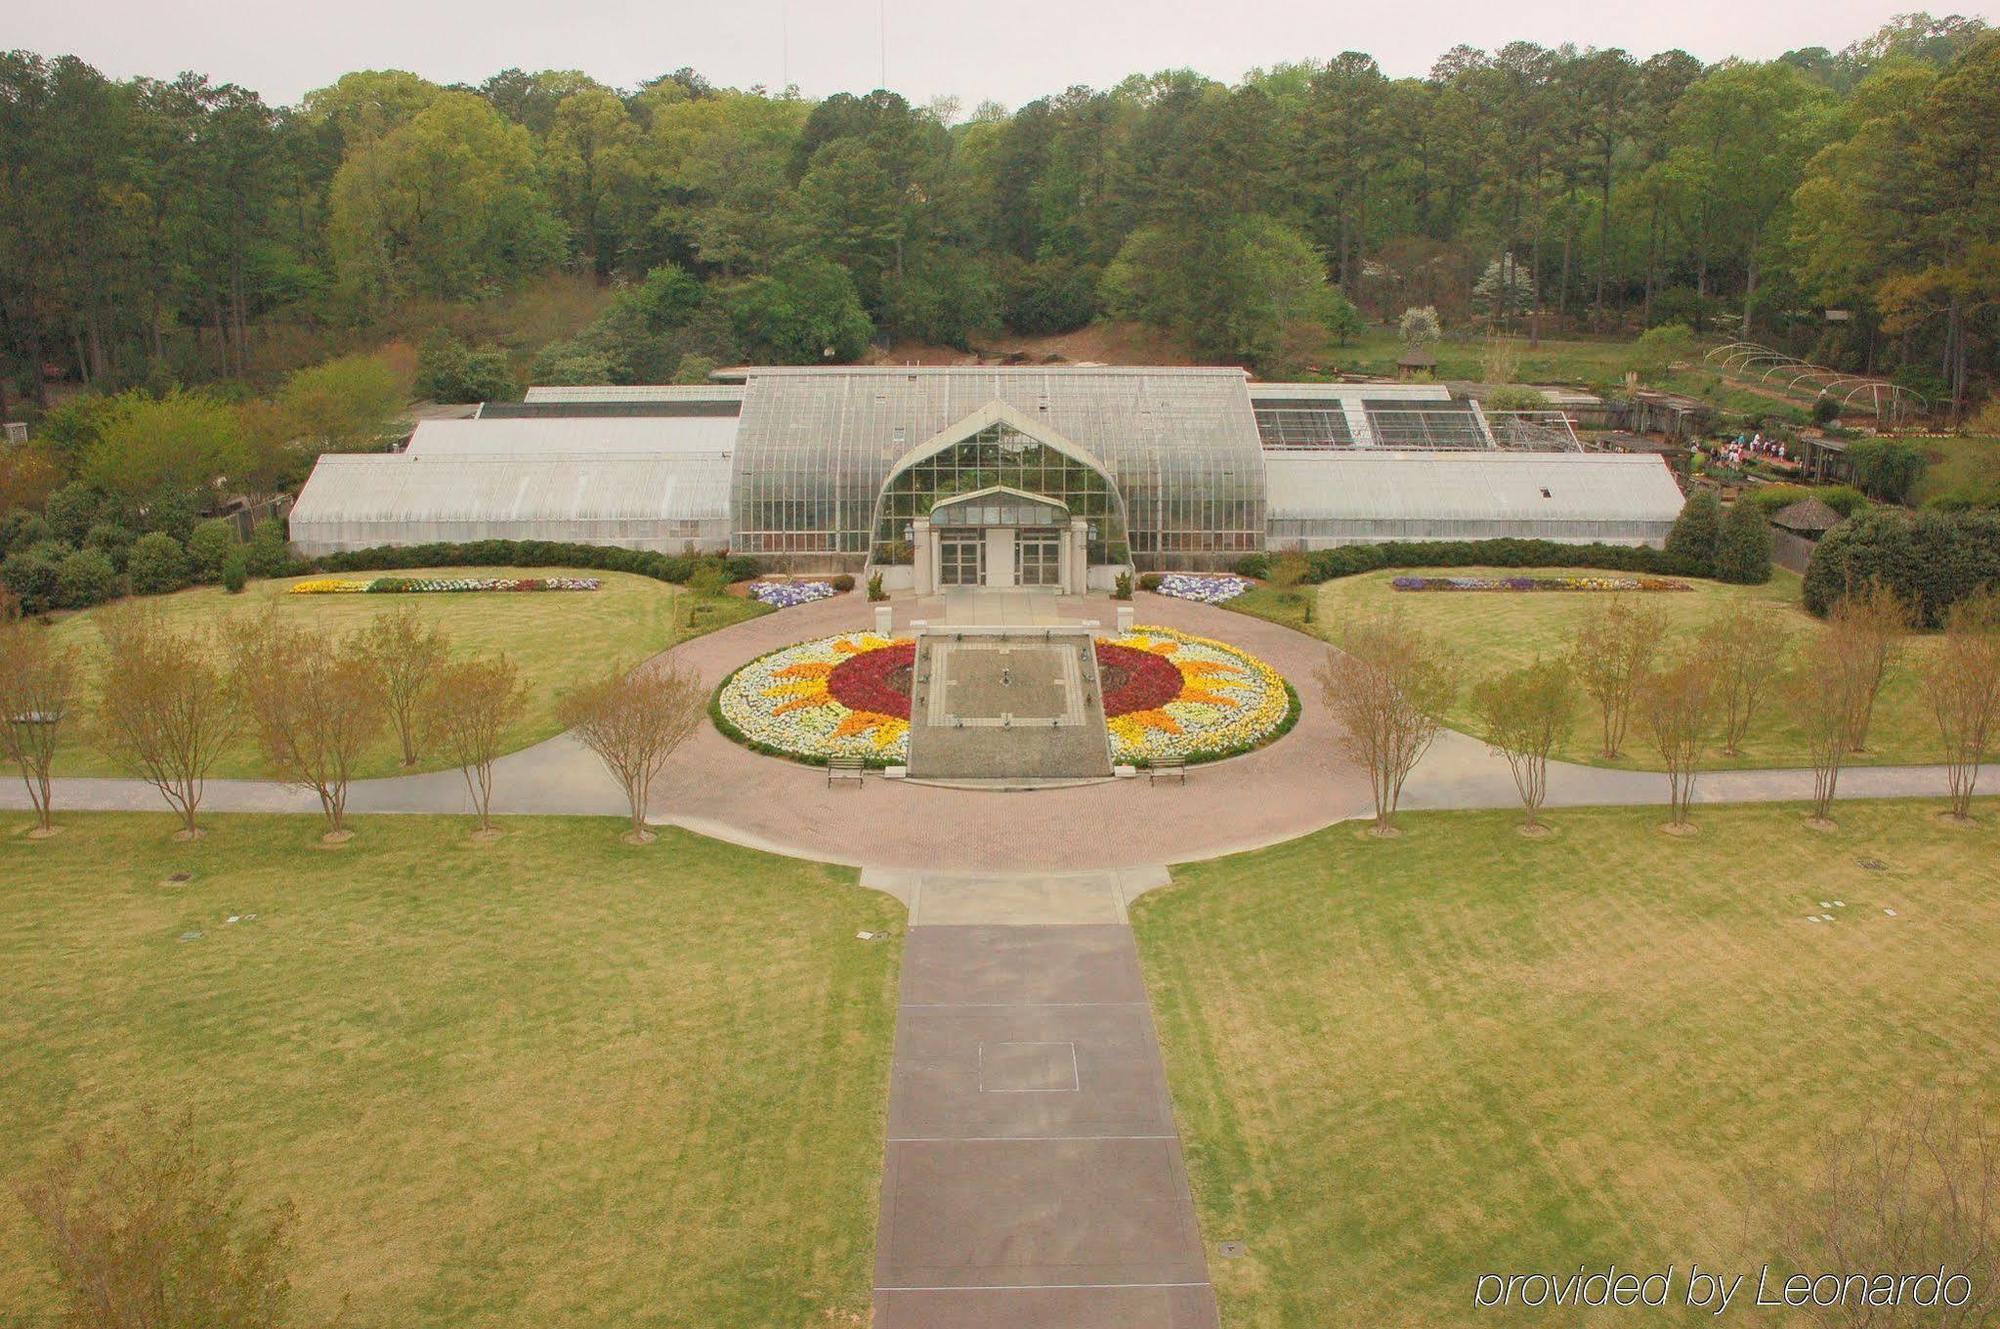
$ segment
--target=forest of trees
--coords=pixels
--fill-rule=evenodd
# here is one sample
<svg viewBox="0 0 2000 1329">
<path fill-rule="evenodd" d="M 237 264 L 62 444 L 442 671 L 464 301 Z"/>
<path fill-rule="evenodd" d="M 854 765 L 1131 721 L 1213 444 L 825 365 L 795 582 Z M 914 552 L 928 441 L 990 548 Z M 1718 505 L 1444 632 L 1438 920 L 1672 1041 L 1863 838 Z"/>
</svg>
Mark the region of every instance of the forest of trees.
<svg viewBox="0 0 2000 1329">
<path fill-rule="evenodd" d="M 1150 324 L 1199 357 L 1290 373 L 1360 322 L 1431 304 L 1451 328 L 1496 321 L 1526 333 L 1627 331 L 1670 321 L 1772 341 L 1825 362 L 1896 377 L 1960 409 L 1986 392 L 2000 339 L 2000 35 L 1977 20 L 1908 15 L 1840 52 L 1807 47 L 1765 64 L 1514 43 L 1492 52 L 1454 47 L 1422 78 L 1389 78 L 1363 53 L 1254 71 L 1233 87 L 1181 70 L 1131 78 L 1106 92 L 1076 87 L 1019 108 L 913 105 L 886 91 L 824 99 L 713 87 L 687 69 L 622 92 L 576 72 L 506 70 L 476 87 L 443 87 L 406 72 L 356 72 L 284 109 L 196 74 L 117 83 L 75 58 L 0 54 L 0 385 L 34 396 L 52 379 L 107 390 L 242 378 L 273 329 L 364 331 L 415 302 L 479 303 L 560 269 L 628 288 L 595 326 L 543 350 L 535 373 L 545 381 L 691 376 L 715 361 L 852 359 L 875 338 L 973 346 L 997 335 L 1062 332 L 1104 316 Z"/>
</svg>

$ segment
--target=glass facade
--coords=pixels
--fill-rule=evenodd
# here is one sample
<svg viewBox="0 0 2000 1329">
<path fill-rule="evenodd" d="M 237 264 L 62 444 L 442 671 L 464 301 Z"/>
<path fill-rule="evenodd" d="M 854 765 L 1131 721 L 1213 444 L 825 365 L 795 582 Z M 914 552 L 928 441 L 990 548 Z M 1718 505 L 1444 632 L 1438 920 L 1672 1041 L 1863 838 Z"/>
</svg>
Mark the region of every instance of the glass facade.
<svg viewBox="0 0 2000 1329">
<path fill-rule="evenodd" d="M 749 370 L 733 466 L 731 548 L 803 570 L 860 571 L 866 561 L 908 563 L 904 528 L 943 498 L 1001 484 L 1054 500 L 1098 527 L 1090 553 L 1093 564 L 1130 562 L 1140 570 L 1225 569 L 1266 543 L 1263 455 L 1242 372 L 1226 368 L 908 368 Z"/>
<path fill-rule="evenodd" d="M 904 534 L 915 517 L 930 517 L 936 526 L 1053 526 L 1078 516 L 1089 521 L 1095 534 L 1089 549 L 1093 564 L 1122 563 L 1129 559 L 1124 517 L 1115 486 L 1097 469 L 1003 424 L 995 424 L 905 467 L 892 476 L 882 491 L 873 555 L 876 564 L 908 563 L 912 553 Z M 1053 505 L 1003 493 L 990 494 L 978 502 L 937 504 L 952 497 L 999 487 L 1054 499 Z"/>
</svg>

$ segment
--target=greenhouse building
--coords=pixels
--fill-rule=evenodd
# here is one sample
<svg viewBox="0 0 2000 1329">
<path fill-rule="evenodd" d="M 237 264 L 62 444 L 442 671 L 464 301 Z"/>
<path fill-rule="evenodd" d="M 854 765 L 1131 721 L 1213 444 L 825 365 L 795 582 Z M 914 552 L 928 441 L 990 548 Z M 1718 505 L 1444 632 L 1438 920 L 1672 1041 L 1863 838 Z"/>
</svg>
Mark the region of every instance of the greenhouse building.
<svg viewBox="0 0 2000 1329">
<path fill-rule="evenodd" d="M 290 536 L 301 554 L 438 541 L 533 539 L 753 555 L 778 572 L 881 572 L 890 587 L 1039 586 L 1076 592 L 1109 585 L 1119 571 L 1226 569 L 1250 552 L 1397 539 L 1474 539 L 1504 536 L 1659 545 L 1682 505 L 1678 484 L 1659 457 L 1585 451 L 1561 417 L 1493 416 L 1431 384 L 1263 384 L 1226 368 L 863 368 L 744 368 L 702 387 L 532 388 L 522 403 L 486 404 L 472 420 L 424 421 L 401 453 L 323 456 L 291 512 Z"/>
</svg>

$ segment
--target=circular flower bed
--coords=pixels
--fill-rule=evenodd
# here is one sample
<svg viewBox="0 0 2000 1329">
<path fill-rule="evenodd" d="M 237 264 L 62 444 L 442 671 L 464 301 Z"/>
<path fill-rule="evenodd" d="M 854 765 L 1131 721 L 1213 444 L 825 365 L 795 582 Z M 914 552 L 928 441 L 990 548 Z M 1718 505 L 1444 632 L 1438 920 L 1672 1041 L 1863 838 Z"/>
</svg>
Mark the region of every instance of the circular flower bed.
<svg viewBox="0 0 2000 1329">
<path fill-rule="evenodd" d="M 878 766 L 907 761 L 915 640 L 858 632 L 804 642 L 770 653 L 742 667 L 718 689 L 713 710 L 723 732 L 760 750 L 820 763 L 833 756 L 858 756 Z M 1168 755 L 1203 761 L 1250 750 L 1282 732 L 1296 714 L 1296 700 L 1282 678 L 1265 663 L 1224 643 L 1151 626 L 1095 643 L 1112 760 L 1139 765 Z"/>
<path fill-rule="evenodd" d="M 1266 663 L 1225 643 L 1160 627 L 1139 627 L 1123 637 L 1099 640 L 1097 650 L 1106 719 L 1114 762 L 1140 764 L 1162 757 L 1208 760 L 1251 750 L 1281 733 L 1296 714 L 1294 697 L 1283 678 Z"/>
</svg>

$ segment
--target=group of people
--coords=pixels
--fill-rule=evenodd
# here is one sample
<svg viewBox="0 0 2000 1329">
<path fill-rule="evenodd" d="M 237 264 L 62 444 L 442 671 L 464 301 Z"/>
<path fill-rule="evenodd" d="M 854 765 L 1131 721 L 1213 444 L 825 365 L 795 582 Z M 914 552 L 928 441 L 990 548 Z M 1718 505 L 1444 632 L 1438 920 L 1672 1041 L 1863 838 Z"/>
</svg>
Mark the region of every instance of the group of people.
<svg viewBox="0 0 2000 1329">
<path fill-rule="evenodd" d="M 1792 459 L 1786 444 L 1782 439 L 1765 439 L 1760 431 L 1753 433 L 1739 433 L 1734 439 L 1708 446 L 1718 464 L 1729 469 L 1741 469 L 1748 458 L 1762 456 L 1783 463 Z"/>
</svg>

